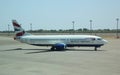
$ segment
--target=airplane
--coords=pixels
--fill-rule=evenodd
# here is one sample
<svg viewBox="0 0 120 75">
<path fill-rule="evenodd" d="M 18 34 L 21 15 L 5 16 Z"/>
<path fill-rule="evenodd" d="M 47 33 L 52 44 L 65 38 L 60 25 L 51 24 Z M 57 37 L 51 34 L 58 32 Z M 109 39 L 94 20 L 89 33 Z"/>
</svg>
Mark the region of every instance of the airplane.
<svg viewBox="0 0 120 75">
<path fill-rule="evenodd" d="M 15 35 L 14 40 L 20 41 L 20 42 L 32 45 L 39 46 L 51 46 L 51 50 L 64 50 L 68 47 L 94 47 L 94 50 L 97 51 L 97 47 L 98 48 L 102 46 L 107 43 L 107 40 L 102 39 L 101 37 L 90 35 L 33 35 L 29 33 L 26 32 L 16 20 L 12 20 L 13 28 L 14 26 Z"/>
</svg>

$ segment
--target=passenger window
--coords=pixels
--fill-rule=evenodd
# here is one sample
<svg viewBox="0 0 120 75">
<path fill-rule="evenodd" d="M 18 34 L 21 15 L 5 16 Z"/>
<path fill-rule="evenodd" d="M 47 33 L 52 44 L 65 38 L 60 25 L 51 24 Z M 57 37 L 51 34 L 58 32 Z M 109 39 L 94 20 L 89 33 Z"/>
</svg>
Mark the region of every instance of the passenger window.
<svg viewBox="0 0 120 75">
<path fill-rule="evenodd" d="M 92 38 L 93 42 L 95 39 L 96 38 Z"/>
</svg>

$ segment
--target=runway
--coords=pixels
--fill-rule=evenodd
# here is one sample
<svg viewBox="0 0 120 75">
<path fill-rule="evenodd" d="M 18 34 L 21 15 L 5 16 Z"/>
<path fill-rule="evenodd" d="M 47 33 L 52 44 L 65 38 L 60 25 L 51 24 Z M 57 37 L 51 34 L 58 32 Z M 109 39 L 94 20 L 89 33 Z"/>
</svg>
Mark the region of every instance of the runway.
<svg viewBox="0 0 120 75">
<path fill-rule="evenodd" d="M 0 75 L 120 75 L 120 39 L 108 38 L 106 39 L 109 41 L 107 45 L 103 46 L 100 48 L 98 48 L 98 51 L 94 51 L 94 48 L 86 48 L 78 47 L 70 48 L 64 51 L 50 51 L 50 47 L 43 47 L 33 46 L 17 42 L 18 41 L 13 40 L 13 38 L 0 36 Z"/>
</svg>

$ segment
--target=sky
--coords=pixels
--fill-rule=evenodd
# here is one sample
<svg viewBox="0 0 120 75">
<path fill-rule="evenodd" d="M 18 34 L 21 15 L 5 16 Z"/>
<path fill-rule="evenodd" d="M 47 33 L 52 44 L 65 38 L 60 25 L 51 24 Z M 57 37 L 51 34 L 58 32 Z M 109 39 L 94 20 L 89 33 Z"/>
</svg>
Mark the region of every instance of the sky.
<svg viewBox="0 0 120 75">
<path fill-rule="evenodd" d="M 10 30 L 13 30 L 12 22 L 10 22 L 14 19 L 17 20 L 19 24 L 21 24 L 24 29 L 26 30 L 30 30 L 30 24 L 32 24 L 32 28 L 33 30 L 40 29 L 45 29 L 49 30 L 54 29 L 58 30 L 61 29 L 72 29 L 73 25 L 72 26 L 72 21 L 76 22 L 75 23 L 75 29 L 86 28 L 90 29 L 90 20 L 92 20 L 92 28 L 95 29 L 116 29 L 116 18 L 120 18 L 120 0 L 0 0 L 0 31 L 8 30 L 8 25 L 10 25 Z M 120 29 L 120 26 L 119 27 Z"/>
</svg>

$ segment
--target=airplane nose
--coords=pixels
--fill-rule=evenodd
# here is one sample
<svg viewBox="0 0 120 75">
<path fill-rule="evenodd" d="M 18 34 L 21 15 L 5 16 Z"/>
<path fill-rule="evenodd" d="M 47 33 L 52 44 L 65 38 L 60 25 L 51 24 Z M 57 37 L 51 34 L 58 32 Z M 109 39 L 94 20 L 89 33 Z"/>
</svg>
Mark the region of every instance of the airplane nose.
<svg viewBox="0 0 120 75">
<path fill-rule="evenodd" d="M 109 42 L 107 40 L 103 39 L 104 44 L 107 44 Z"/>
</svg>

